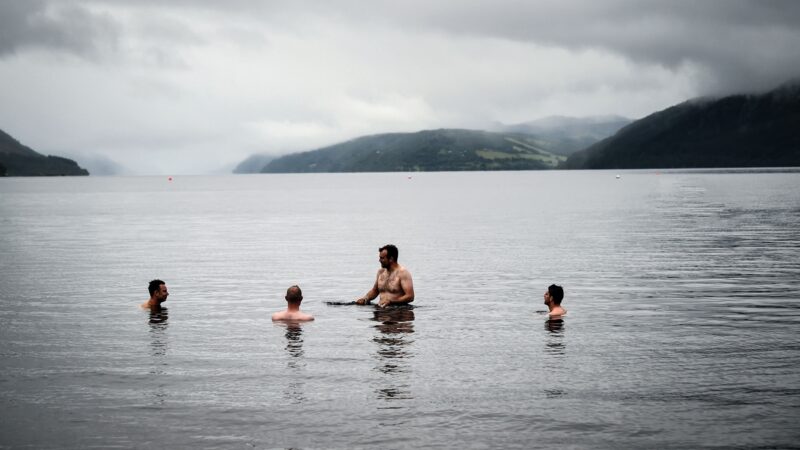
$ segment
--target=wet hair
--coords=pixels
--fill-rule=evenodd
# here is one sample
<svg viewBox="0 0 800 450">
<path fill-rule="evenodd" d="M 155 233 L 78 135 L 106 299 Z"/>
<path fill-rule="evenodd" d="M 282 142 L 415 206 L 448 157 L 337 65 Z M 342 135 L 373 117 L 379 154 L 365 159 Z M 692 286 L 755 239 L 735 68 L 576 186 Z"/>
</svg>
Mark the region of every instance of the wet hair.
<svg viewBox="0 0 800 450">
<path fill-rule="evenodd" d="M 553 284 L 548 287 L 548 291 L 552 300 L 555 305 L 560 305 L 564 295 L 563 287 Z"/>
<path fill-rule="evenodd" d="M 388 257 L 396 262 L 398 260 L 398 256 L 399 252 L 397 247 L 391 243 L 379 248 L 379 252 L 386 250 L 387 254 L 387 258 Z"/>
<path fill-rule="evenodd" d="M 294 303 L 299 303 L 303 299 L 301 290 L 299 286 L 293 285 L 287 289 L 286 297 L 287 302 Z"/>
<path fill-rule="evenodd" d="M 157 279 L 153 280 L 149 282 L 148 290 L 150 295 L 152 296 L 155 292 L 159 290 L 161 285 L 164 285 L 165 283 L 164 281 Z"/>
</svg>

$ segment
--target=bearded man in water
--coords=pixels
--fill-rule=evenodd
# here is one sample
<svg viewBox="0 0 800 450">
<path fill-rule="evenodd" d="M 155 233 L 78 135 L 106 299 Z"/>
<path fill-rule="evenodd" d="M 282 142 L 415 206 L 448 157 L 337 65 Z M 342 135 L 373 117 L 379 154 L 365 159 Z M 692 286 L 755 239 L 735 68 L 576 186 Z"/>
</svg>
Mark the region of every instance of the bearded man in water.
<svg viewBox="0 0 800 450">
<path fill-rule="evenodd" d="M 390 305 L 405 304 L 413 302 L 415 296 L 414 291 L 412 277 L 408 270 L 397 262 L 399 252 L 396 246 L 389 244 L 379 248 L 379 261 L 382 268 L 378 270 L 375 283 L 368 293 L 356 300 L 356 304 L 369 304 L 375 297 L 380 296 L 378 306 L 382 307 L 386 307 Z"/>
<path fill-rule="evenodd" d="M 154 310 L 161 309 L 161 304 L 166 301 L 169 294 L 165 282 L 159 279 L 155 279 L 149 282 L 148 289 L 150 296 L 149 300 L 141 305 L 142 308 Z"/>
<path fill-rule="evenodd" d="M 544 294 L 544 304 L 549 308 L 548 317 L 555 319 L 559 319 L 568 313 L 561 305 L 564 295 L 563 287 L 554 284 L 549 286 L 547 291 Z"/>
</svg>

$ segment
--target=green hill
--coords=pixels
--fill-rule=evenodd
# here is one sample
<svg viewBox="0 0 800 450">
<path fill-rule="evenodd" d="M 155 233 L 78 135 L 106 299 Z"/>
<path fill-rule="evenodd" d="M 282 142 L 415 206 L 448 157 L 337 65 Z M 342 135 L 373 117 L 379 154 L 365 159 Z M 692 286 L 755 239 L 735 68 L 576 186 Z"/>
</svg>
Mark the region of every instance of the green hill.
<svg viewBox="0 0 800 450">
<path fill-rule="evenodd" d="M 537 120 L 510 125 L 499 124 L 491 131 L 498 131 L 530 134 L 559 143 L 562 154 L 568 155 L 577 151 L 582 150 L 595 143 L 614 134 L 626 125 L 630 124 L 633 120 L 618 116 L 567 117 L 563 116 L 549 116 Z"/>
<path fill-rule="evenodd" d="M 794 82 L 762 95 L 737 95 L 716 99 L 700 99 L 692 100 L 653 114 L 624 127 L 614 135 L 570 156 L 565 166 L 572 169 L 663 168 L 682 168 L 800 166 L 800 84 Z"/>
<path fill-rule="evenodd" d="M 0 130 L 0 176 L 48 176 L 71 175 L 89 175 L 88 171 L 82 168 L 73 160 L 56 156 L 45 156 L 23 145 L 6 133 Z"/>
<path fill-rule="evenodd" d="M 432 171 L 502 170 L 529 170 L 553 168 L 567 159 L 566 155 L 558 149 L 558 143 L 531 135 L 516 133 L 496 133 L 483 131 L 456 129 L 423 130 L 415 133 L 394 133 L 365 136 L 346 142 L 311 151 L 287 155 L 273 160 L 261 170 L 265 173 L 347 172 Z"/>
</svg>

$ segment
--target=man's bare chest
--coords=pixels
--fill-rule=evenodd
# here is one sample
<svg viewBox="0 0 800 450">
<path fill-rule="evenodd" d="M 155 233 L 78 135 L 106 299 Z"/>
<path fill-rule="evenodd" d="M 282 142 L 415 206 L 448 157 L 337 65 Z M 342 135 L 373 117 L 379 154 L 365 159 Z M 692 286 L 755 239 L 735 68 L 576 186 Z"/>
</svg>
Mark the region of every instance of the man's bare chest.
<svg viewBox="0 0 800 450">
<path fill-rule="evenodd" d="M 378 277 L 378 287 L 380 292 L 401 292 L 400 278 L 398 272 L 391 272 L 385 271 L 380 273 Z"/>
</svg>

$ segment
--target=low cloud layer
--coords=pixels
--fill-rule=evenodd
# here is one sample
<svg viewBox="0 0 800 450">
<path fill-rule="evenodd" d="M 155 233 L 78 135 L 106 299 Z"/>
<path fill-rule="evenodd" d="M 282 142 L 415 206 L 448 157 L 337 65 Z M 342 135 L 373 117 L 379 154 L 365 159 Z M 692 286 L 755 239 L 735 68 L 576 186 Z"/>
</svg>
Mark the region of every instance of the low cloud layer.
<svg viewBox="0 0 800 450">
<path fill-rule="evenodd" d="M 111 161 L 131 173 L 211 173 L 229 169 L 252 153 L 278 154 L 315 148 L 365 134 L 442 127 L 481 128 L 493 122 L 516 123 L 550 115 L 588 116 L 613 114 L 637 118 L 695 96 L 764 90 L 800 75 L 800 3 L 789 1 L 651 1 L 520 2 L 514 1 L 375 2 L 335 1 L 320 5 L 316 2 L 182 1 L 77 1 L 0 1 L 0 127 L 37 151 Z"/>
</svg>

